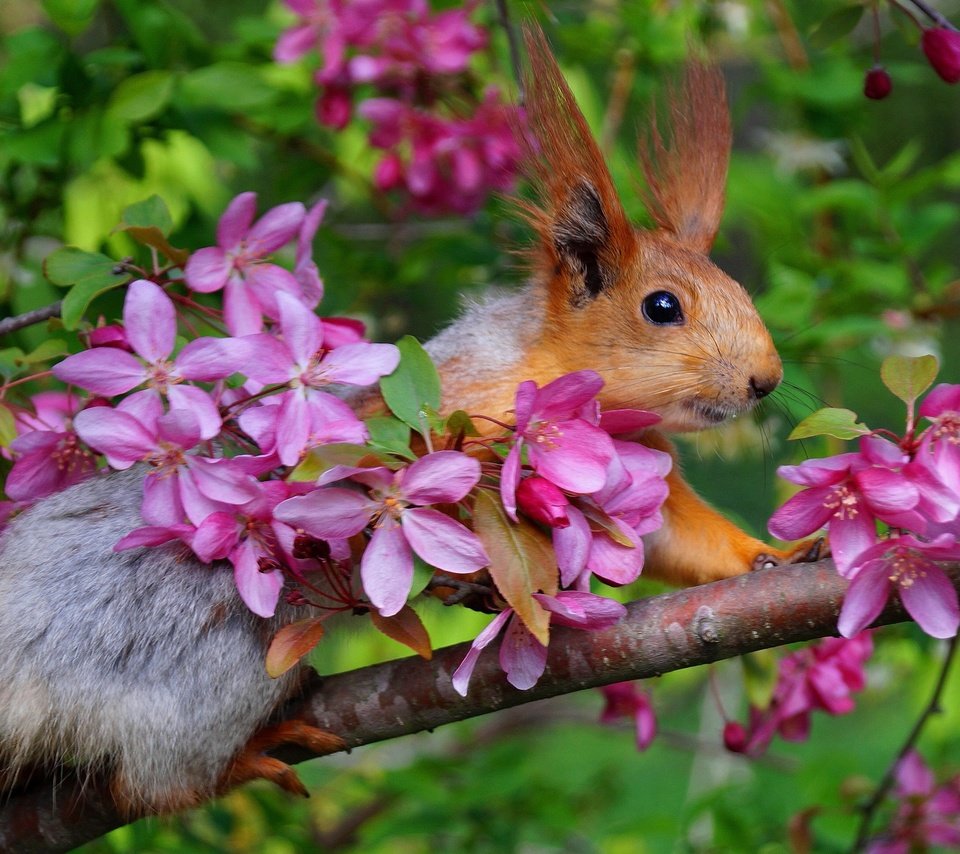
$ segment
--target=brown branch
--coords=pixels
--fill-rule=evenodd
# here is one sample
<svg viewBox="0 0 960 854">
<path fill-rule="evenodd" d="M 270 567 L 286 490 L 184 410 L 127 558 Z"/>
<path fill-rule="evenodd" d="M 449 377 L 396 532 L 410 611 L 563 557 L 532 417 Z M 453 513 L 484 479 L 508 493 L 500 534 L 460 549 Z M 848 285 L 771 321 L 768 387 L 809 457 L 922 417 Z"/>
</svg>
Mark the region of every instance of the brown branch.
<svg viewBox="0 0 960 854">
<path fill-rule="evenodd" d="M 0 320 L 0 335 L 4 335 L 55 317 L 60 317 L 62 301 L 58 301 L 52 304 L 17 315 Z"/>
<path fill-rule="evenodd" d="M 630 603 L 627 616 L 611 629 L 591 633 L 556 627 L 545 674 L 533 689 L 523 692 L 510 687 L 499 668 L 495 650 L 485 651 L 476 667 L 467 699 L 453 691 L 450 678 L 469 646 L 461 644 L 439 650 L 429 662 L 414 656 L 327 677 L 306 699 L 299 713 L 343 739 L 347 749 L 425 730 L 532 701 L 625 680 L 651 677 L 759 650 L 834 634 L 839 607 L 846 585 L 828 561 L 775 568 Z M 0 811 L 0 851 L 66 851 L 126 822 L 112 806 L 101 782 L 88 780 L 85 787 L 71 777 L 54 786 L 47 779 L 32 790 L 11 798 Z M 906 619 L 899 602 L 891 603 L 877 621 L 878 626 Z M 294 763 L 311 757 L 302 750 L 284 750 L 277 755 Z M 960 587 L 960 563 L 945 568 L 955 587 Z"/>
</svg>

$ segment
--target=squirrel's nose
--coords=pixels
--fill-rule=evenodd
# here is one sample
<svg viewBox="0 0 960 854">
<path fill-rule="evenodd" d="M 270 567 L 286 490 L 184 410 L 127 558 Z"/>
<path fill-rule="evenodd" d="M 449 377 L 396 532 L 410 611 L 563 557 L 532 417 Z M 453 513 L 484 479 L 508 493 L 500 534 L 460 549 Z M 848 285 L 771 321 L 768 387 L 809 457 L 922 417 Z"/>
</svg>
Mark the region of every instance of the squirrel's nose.
<svg viewBox="0 0 960 854">
<path fill-rule="evenodd" d="M 760 377 L 752 376 L 749 381 L 750 390 L 753 396 L 757 399 L 765 397 L 775 390 L 781 380 L 779 376 Z"/>
</svg>

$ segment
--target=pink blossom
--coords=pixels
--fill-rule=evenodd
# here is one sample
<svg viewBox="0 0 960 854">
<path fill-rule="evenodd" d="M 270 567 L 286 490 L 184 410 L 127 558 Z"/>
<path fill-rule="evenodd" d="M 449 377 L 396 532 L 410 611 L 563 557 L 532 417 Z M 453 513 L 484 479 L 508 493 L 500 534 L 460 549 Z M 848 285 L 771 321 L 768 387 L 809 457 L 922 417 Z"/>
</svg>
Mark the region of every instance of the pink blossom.
<svg viewBox="0 0 960 854">
<path fill-rule="evenodd" d="M 193 253 L 187 263 L 184 274 L 187 285 L 194 290 L 205 293 L 225 289 L 224 308 L 226 325 L 231 334 L 242 337 L 262 330 L 262 314 L 274 319 L 279 317 L 276 296 L 282 292 L 301 299 L 301 285 L 292 273 L 266 260 L 268 256 L 298 236 L 306 214 L 302 203 L 289 203 L 272 208 L 254 224 L 257 193 L 245 192 L 233 199 L 220 219 L 217 230 L 217 246 L 204 248 Z"/>
<path fill-rule="evenodd" d="M 198 526 L 208 515 L 225 505 L 244 504 L 256 495 L 255 481 L 231 460 L 210 458 L 186 453 L 201 441 L 199 421 L 189 410 L 176 410 L 158 417 L 149 426 L 125 410 L 98 407 L 79 412 L 74 420 L 77 433 L 89 446 L 104 454 L 112 468 L 124 470 L 139 462 L 146 462 L 152 468 L 144 480 L 144 498 L 140 513 L 148 525 L 166 527 L 183 523 L 184 516 Z"/>
<path fill-rule="evenodd" d="M 892 795 L 899 803 L 889 829 L 882 835 L 871 840 L 866 854 L 910 854 L 915 851 L 926 851 L 931 846 L 942 846 L 944 850 L 960 848 L 960 776 L 956 776 L 943 784 L 937 785 L 933 774 L 916 751 L 909 751 L 896 768 L 896 787 Z"/>
<path fill-rule="evenodd" d="M 636 682 L 621 682 L 605 686 L 599 689 L 604 694 L 605 706 L 600 715 L 601 723 L 612 724 L 625 717 L 634 720 L 637 748 L 641 752 L 647 749 L 655 737 L 657 728 L 655 714 L 648 694 L 640 689 Z"/>
<path fill-rule="evenodd" d="M 468 653 L 452 676 L 453 687 L 462 696 L 466 696 L 470 679 L 481 652 L 505 629 L 499 652 L 499 663 L 509 683 L 520 690 L 526 690 L 534 686 L 546 667 L 547 647 L 540 643 L 515 614 L 511 607 L 499 613 L 474 640 Z M 625 607 L 614 600 L 586 592 L 561 590 L 554 596 L 534 592 L 533 597 L 550 615 L 552 623 L 585 630 L 601 630 L 616 624 L 626 613 Z"/>
<path fill-rule="evenodd" d="M 90 330 L 86 337 L 90 348 L 101 347 L 112 347 L 128 351 L 132 351 L 123 326 L 117 324 L 97 326 Z"/>
<path fill-rule="evenodd" d="M 881 541 L 863 552 L 852 569 L 852 580 L 845 596 L 838 623 L 839 632 L 846 637 L 852 637 L 873 622 L 883 609 L 891 593 L 896 589 L 904 607 L 926 633 L 939 638 L 954 637 L 960 624 L 960 608 L 956 590 L 935 561 L 960 559 L 960 546 L 951 535 L 943 535 L 930 542 L 923 542 L 908 534 Z"/>
<path fill-rule="evenodd" d="M 749 725 L 746 729 L 735 722 L 725 728 L 724 739 L 728 749 L 752 755 L 762 754 L 777 731 L 785 740 L 796 741 L 805 740 L 809 735 L 811 711 L 821 710 L 833 715 L 847 714 L 854 709 L 853 693 L 862 690 L 865 684 L 864 665 L 872 653 L 873 645 L 869 631 L 849 639 L 828 638 L 789 654 L 780 661 L 779 676 L 770 704 L 766 710 L 751 708 Z"/>
<path fill-rule="evenodd" d="M 530 518 L 552 528 L 564 528 L 569 526 L 570 522 L 567 510 L 570 502 L 564 494 L 556 485 L 542 477 L 532 476 L 521 480 L 516 493 L 517 503 L 521 511 Z"/>
<path fill-rule="evenodd" d="M 579 371 L 559 378 L 539 389 L 534 381 L 525 381 L 519 384 L 515 399 L 516 430 L 512 447 L 505 461 L 501 476 L 501 498 L 509 517 L 516 521 L 516 490 L 519 483 L 522 449 L 526 446 L 531 466 L 536 472 L 567 492 L 575 494 L 588 494 L 599 490 L 606 484 L 608 467 L 615 456 L 612 440 L 605 431 L 580 417 L 582 409 L 589 404 L 595 405 L 595 398 L 604 381 L 594 371 Z"/>
<path fill-rule="evenodd" d="M 287 385 L 289 389 L 280 395 L 278 406 L 261 408 L 259 418 L 272 415 L 276 418 L 275 435 L 276 450 L 283 465 L 294 465 L 308 444 L 320 421 L 327 424 L 331 419 L 363 430 L 356 417 L 345 403 L 325 390 L 335 384 L 368 385 L 393 371 L 399 362 L 399 352 L 394 345 L 365 343 L 345 344 L 327 352 L 323 350 L 323 328 L 320 319 L 297 299 L 281 292 L 276 295 L 283 340 L 264 334 L 244 338 L 251 364 L 244 371 L 256 382 Z"/>
<path fill-rule="evenodd" d="M 64 392 L 53 391 L 37 393 L 31 399 L 37 414 L 23 413 L 16 419 L 22 433 L 11 443 L 11 449 L 17 457 L 6 479 L 5 492 L 13 501 L 31 501 L 50 495 L 84 479 L 96 470 L 95 458 L 81 444 L 72 424 L 72 418 L 80 404 L 76 396 Z"/>
<path fill-rule="evenodd" d="M 149 387 L 143 394 L 152 397 L 166 396 L 172 409 L 192 412 L 199 421 L 202 437 L 208 439 L 217 435 L 221 427 L 221 419 L 216 405 L 203 389 L 183 383 L 187 380 L 210 381 L 230 375 L 238 369 L 231 356 L 229 339 L 201 338 L 188 343 L 173 360 L 169 358 L 174 348 L 176 337 L 176 312 L 172 300 L 153 282 L 140 279 L 129 284 L 124 304 L 124 325 L 127 339 L 136 356 L 112 347 L 99 347 L 69 356 L 53 368 L 54 376 L 63 381 L 106 396 L 122 395 L 143 384 Z"/>
<path fill-rule="evenodd" d="M 473 572 L 487 565 L 489 560 L 478 538 L 461 523 L 426 505 L 460 502 L 479 481 L 480 467 L 476 459 L 455 451 L 437 451 L 395 472 L 382 467 L 366 469 L 335 469 L 325 476 L 331 479 L 351 478 L 369 489 L 363 490 L 341 487 L 322 487 L 304 496 L 289 499 L 276 508 L 275 517 L 320 539 L 339 539 L 353 536 L 372 526 L 373 533 L 361 559 L 361 577 L 364 589 L 375 607 L 386 617 L 396 613 L 406 604 L 412 584 L 415 553 L 430 565 L 449 572 L 462 573 Z"/>
<path fill-rule="evenodd" d="M 920 501 L 920 489 L 903 474 L 903 468 L 910 460 L 895 445 L 876 436 L 866 436 L 861 439 L 859 452 L 806 461 L 797 466 L 782 466 L 777 470 L 780 476 L 805 488 L 790 499 L 772 515 L 768 527 L 773 535 L 786 540 L 802 539 L 828 524 L 833 557 L 839 572 L 848 576 L 859 556 L 877 541 L 876 520 L 923 533 L 926 527 L 924 519 L 915 509 Z"/>
</svg>

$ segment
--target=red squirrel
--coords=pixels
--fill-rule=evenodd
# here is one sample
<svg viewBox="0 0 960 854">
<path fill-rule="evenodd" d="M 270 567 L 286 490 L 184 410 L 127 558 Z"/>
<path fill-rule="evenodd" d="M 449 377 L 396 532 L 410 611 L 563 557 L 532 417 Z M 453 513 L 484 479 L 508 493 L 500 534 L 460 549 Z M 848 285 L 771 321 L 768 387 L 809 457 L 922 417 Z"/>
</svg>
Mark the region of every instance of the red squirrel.
<svg viewBox="0 0 960 854">
<path fill-rule="evenodd" d="M 95 477 L 38 503 L 14 520 L 0 542 L 0 787 L 14 785 L 31 769 L 66 762 L 108 775 L 117 805 L 131 814 L 180 810 L 254 777 L 265 777 L 293 791 L 303 791 L 292 769 L 263 752 L 283 741 L 299 742 L 320 753 L 336 749 L 340 740 L 296 719 L 274 723 L 286 701 L 297 696 L 306 667 L 272 680 L 263 669 L 266 646 L 279 627 L 304 615 L 282 601 L 273 620 L 256 617 L 239 600 L 228 565 L 205 566 L 176 546 L 113 552 L 113 543 L 138 525 L 140 476 L 136 471 Z M 673 450 L 663 432 L 704 429 L 750 409 L 779 384 L 783 371 L 772 341 L 745 291 L 707 258 L 721 218 L 731 132 L 720 74 L 695 65 L 670 103 L 673 131 L 669 148 L 654 125 L 641 150 L 655 230 L 636 230 L 625 215 L 604 161 L 541 33 L 527 37 L 530 60 L 527 109 L 532 135 L 527 159 L 539 201 L 522 205 L 535 232 L 530 281 L 522 290 L 482 298 L 427 345 L 443 377 L 443 411 L 461 409 L 509 420 L 518 381 L 533 379 L 540 385 L 570 371 L 592 368 L 606 381 L 599 399 L 606 408 L 643 408 L 661 415 L 659 428 L 640 437 L 652 447 Z M 817 557 L 815 543 L 780 551 L 744 533 L 701 500 L 673 467 L 662 529 L 646 537 L 647 574 L 677 585 L 699 584 L 767 565 Z"/>
</svg>

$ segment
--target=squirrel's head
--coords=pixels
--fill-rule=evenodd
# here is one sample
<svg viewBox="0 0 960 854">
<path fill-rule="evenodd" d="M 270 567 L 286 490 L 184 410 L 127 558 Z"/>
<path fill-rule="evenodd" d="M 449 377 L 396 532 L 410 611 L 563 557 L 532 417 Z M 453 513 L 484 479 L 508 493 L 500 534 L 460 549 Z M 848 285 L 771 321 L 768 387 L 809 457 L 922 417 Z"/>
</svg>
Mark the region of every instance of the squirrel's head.
<svg viewBox="0 0 960 854">
<path fill-rule="evenodd" d="M 722 77 L 718 72 L 696 64 L 689 66 L 682 90 L 669 92 L 670 140 L 666 143 L 653 117 L 639 150 L 647 185 L 645 202 L 658 227 L 639 231 L 627 219 L 602 155 L 540 31 L 528 31 L 527 114 L 532 135 L 528 145 L 528 164 L 540 198 L 524 209 L 539 238 L 530 257 L 535 277 L 546 288 L 548 311 L 543 343 L 553 354 L 559 370 L 595 369 L 606 382 L 600 398 L 606 408 L 640 407 L 661 414 L 664 430 L 701 430 L 750 409 L 780 383 L 783 368 L 768 332 L 745 290 L 707 258 L 722 215 L 731 133 Z"/>
</svg>

